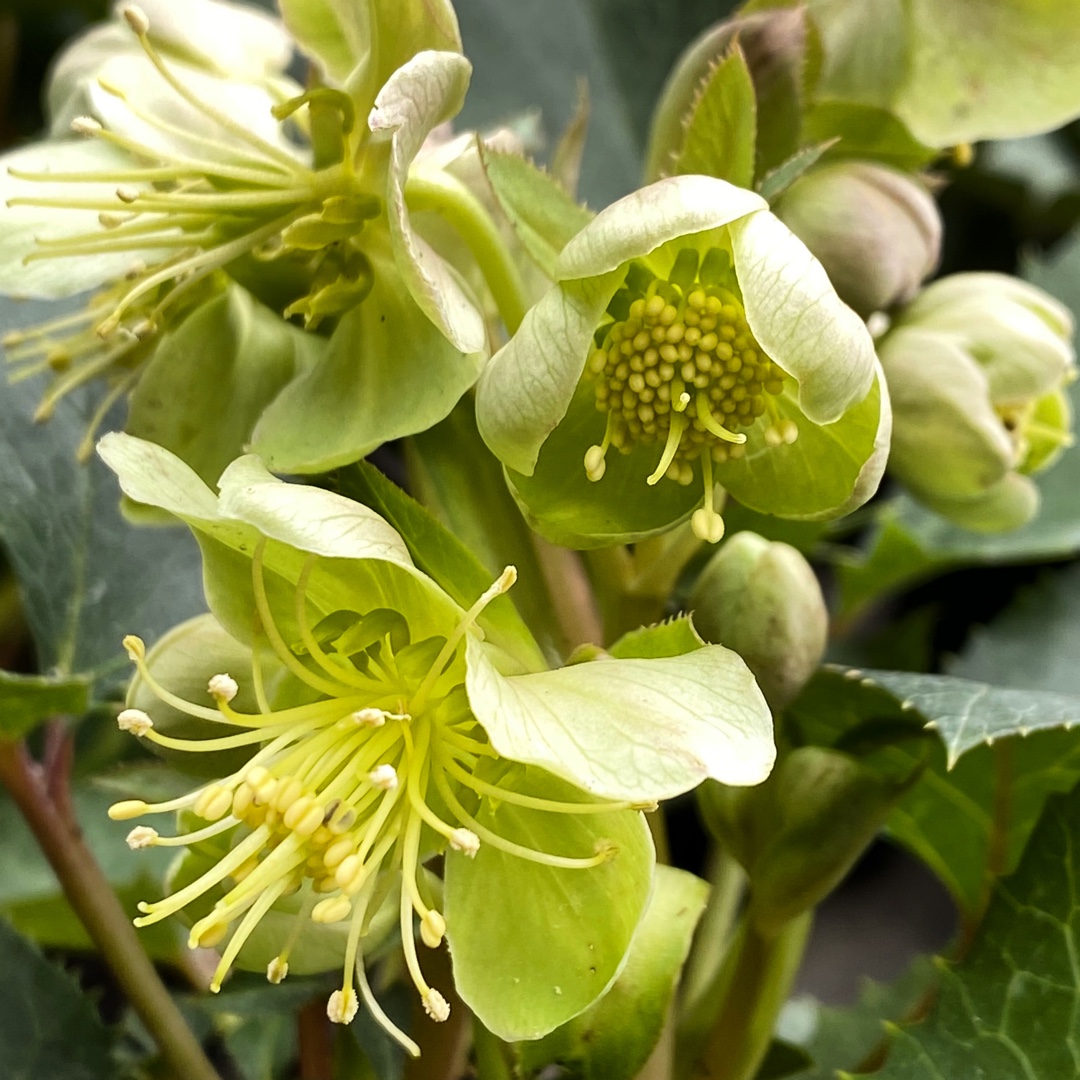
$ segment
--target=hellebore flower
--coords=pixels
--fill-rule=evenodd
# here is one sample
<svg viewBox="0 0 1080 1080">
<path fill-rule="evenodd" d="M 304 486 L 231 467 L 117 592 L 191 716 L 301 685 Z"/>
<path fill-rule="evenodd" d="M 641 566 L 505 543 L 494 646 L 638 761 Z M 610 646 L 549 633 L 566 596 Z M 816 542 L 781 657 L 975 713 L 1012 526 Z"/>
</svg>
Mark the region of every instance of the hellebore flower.
<svg viewBox="0 0 1080 1080">
<path fill-rule="evenodd" d="M 917 499 L 956 523 L 983 532 L 1007 531 L 1031 519 L 1038 509 L 1038 492 L 1030 476 L 1049 467 L 1071 441 L 1071 406 L 1063 387 L 1076 376 L 1070 311 L 1041 290 L 1011 276 L 991 273 L 954 274 L 928 286 L 902 314 L 878 347 L 894 404 L 895 421 L 889 469 Z"/>
<path fill-rule="evenodd" d="M 557 263 L 558 284 L 531 310 L 517 334 L 488 364 L 478 386 L 477 418 L 482 435 L 507 468 L 510 487 L 537 529 L 556 541 L 585 547 L 631 541 L 662 530 L 692 515 L 693 530 L 702 540 L 718 541 L 723 531 L 713 484 L 756 510 L 797 519 L 840 515 L 865 501 L 875 490 L 884 464 L 890 416 L 870 337 L 858 316 L 839 300 L 820 264 L 754 193 L 710 177 L 687 175 L 659 181 L 607 207 L 565 246 Z"/>
<path fill-rule="evenodd" d="M 938 264 L 941 244 L 941 221 L 935 202 L 920 181 L 891 168 L 868 162 L 843 162 L 814 169 L 795 181 L 783 194 L 775 207 L 777 215 L 807 246 L 825 268 L 839 296 L 863 317 L 910 301 Z"/>
<path fill-rule="evenodd" d="M 327 1006 L 331 1020 L 351 1021 L 361 996 L 381 1024 L 410 1051 L 417 1048 L 382 1012 L 367 983 L 362 955 L 367 933 L 378 936 L 385 906 L 396 912 L 407 971 L 432 1019 L 447 1019 L 446 999 L 424 977 L 414 938 L 415 920 L 426 948 L 450 940 L 457 990 L 488 1028 L 507 1039 L 537 1038 L 588 1007 L 616 978 L 648 899 L 654 855 L 640 810 L 712 777 L 737 786 L 764 780 L 774 760 L 770 713 L 746 665 L 729 649 L 702 645 L 687 626 L 683 654 L 643 660 L 643 649 L 549 672 L 529 632 L 500 598 L 517 576 L 510 567 L 467 610 L 414 565 L 402 538 L 373 511 L 327 491 L 278 481 L 252 456 L 227 468 L 216 497 L 186 465 L 162 448 L 124 435 L 108 435 L 99 446 L 128 496 L 186 520 L 201 541 L 210 614 L 179 626 L 150 651 L 135 637 L 124 643 L 138 670 L 119 726 L 171 753 L 207 761 L 213 781 L 166 803 L 120 802 L 109 811 L 118 820 L 177 810 L 193 830 L 170 838 L 139 824 L 128 838 L 131 846 L 193 846 L 166 899 L 141 905 L 141 926 L 192 909 L 191 945 L 225 944 L 211 988 L 218 989 L 232 964 L 263 966 L 274 983 L 288 973 L 342 967 L 342 984 Z M 547 921 L 553 911 L 574 911 L 575 932 L 550 933 Z M 423 863 L 445 852 L 444 885 Z"/>
<path fill-rule="evenodd" d="M 117 21 L 76 42 L 58 64 L 50 92 L 56 115 L 51 139 L 0 158 L 0 189 L 10 208 L 1 223 L 0 291 L 56 299 L 99 288 L 84 310 L 5 340 L 22 373 L 54 372 L 41 415 L 70 389 L 96 376 L 111 379 L 113 401 L 135 385 L 163 330 L 220 291 L 226 274 L 288 318 L 333 331 L 318 362 L 299 370 L 253 438 L 262 453 L 290 470 L 316 470 L 355 460 L 386 439 L 424 429 L 445 416 L 478 374 L 486 349 L 485 322 L 455 273 L 414 230 L 407 202 L 410 169 L 430 131 L 459 111 L 471 75 L 452 17 L 417 26 L 388 43 L 349 39 L 354 77 L 305 91 L 280 74 L 294 47 L 281 24 L 258 12 L 218 0 L 193 0 L 179 21 L 169 4 L 119 7 Z M 437 176 L 423 184 L 429 210 L 435 186 L 443 201 L 480 230 L 491 227 L 461 186 Z M 319 45 L 341 51 L 342 37 L 305 28 Z M 348 421 L 323 411 L 313 425 L 310 411 L 334 406 Z M 367 13 L 372 21 L 398 16 L 379 9 Z M 231 46 L 220 42 L 223 24 L 236 39 Z M 62 120 L 77 133 L 54 131 Z"/>
</svg>

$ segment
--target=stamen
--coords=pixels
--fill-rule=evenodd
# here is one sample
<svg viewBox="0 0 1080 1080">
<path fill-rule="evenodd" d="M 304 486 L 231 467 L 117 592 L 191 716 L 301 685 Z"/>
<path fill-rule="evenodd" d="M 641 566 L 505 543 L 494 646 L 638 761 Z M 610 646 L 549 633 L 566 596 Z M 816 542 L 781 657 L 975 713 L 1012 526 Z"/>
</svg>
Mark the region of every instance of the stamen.
<svg viewBox="0 0 1080 1080">
<path fill-rule="evenodd" d="M 134 734 L 138 737 L 142 737 L 153 728 L 153 722 L 147 713 L 138 709 L 129 708 L 121 711 L 117 717 L 117 723 L 120 730 Z"/>
<path fill-rule="evenodd" d="M 486 828 L 468 813 L 454 795 L 441 772 L 437 770 L 434 774 L 435 782 L 449 809 L 474 832 L 478 835 L 481 841 L 507 853 L 544 865 L 569 869 L 585 869 L 600 865 L 614 856 L 617 852 L 610 846 L 605 846 L 590 858 L 575 858 L 554 855 L 522 846 L 506 839 Z"/>
<path fill-rule="evenodd" d="M 702 542 L 717 543 L 723 537 L 725 529 L 723 518 L 714 508 L 714 489 L 712 457 L 710 453 L 703 453 L 700 457 L 704 482 L 704 505 L 693 513 L 691 520 L 691 526 L 694 533 Z"/>
<path fill-rule="evenodd" d="M 707 430 L 727 443 L 742 444 L 746 442 L 746 434 L 731 432 L 716 421 L 711 412 L 707 394 L 699 392 L 696 398 L 696 409 L 698 417 Z"/>
<path fill-rule="evenodd" d="M 127 837 L 128 846 L 148 847 L 191 846 L 230 830 L 240 823 L 238 817 L 228 816 L 195 832 L 173 836 L 162 836 L 154 829 L 144 826 L 137 826 Z M 136 845 L 132 845 L 132 838 L 137 835 L 142 842 Z"/>
<path fill-rule="evenodd" d="M 689 423 L 686 417 L 679 412 L 672 416 L 663 453 L 657 468 L 647 479 L 648 485 L 653 486 L 663 477 L 674 460 L 680 444 L 682 436 Z"/>
<path fill-rule="evenodd" d="M 584 465 L 587 477 L 591 481 L 596 482 L 602 479 L 606 471 L 606 454 L 611 444 L 615 422 L 613 413 L 608 413 L 605 434 L 601 445 L 592 445 L 586 453 L 584 460 Z"/>
<path fill-rule="evenodd" d="M 234 933 L 212 977 L 209 988 L 214 993 L 219 992 L 222 984 L 232 965 L 246 941 L 263 917 L 284 892 L 289 881 L 283 880 L 272 886 L 261 893 Z"/>
</svg>

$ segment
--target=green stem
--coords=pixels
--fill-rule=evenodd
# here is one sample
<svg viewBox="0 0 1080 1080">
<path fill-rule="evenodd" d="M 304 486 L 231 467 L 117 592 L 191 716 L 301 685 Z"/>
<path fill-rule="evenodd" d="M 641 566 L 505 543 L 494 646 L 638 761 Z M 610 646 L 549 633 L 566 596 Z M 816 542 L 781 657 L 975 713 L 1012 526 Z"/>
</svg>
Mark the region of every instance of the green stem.
<svg viewBox="0 0 1080 1080">
<path fill-rule="evenodd" d="M 476 1072 L 478 1080 L 513 1080 L 513 1076 L 505 1054 L 505 1045 L 477 1021 L 474 1025 L 474 1049 Z"/>
<path fill-rule="evenodd" d="M 220 1080 L 141 945 L 136 932 L 82 836 L 77 822 L 61 812 L 62 800 L 51 798 L 42 772 L 30 758 L 23 743 L 0 743 L 0 779 L 25 819 L 60 882 L 64 894 L 161 1051 L 162 1056 L 177 1080 Z"/>
<path fill-rule="evenodd" d="M 528 307 L 520 274 L 493 220 L 481 202 L 464 185 L 444 174 L 439 176 L 409 177 L 406 186 L 406 198 L 410 209 L 418 212 L 429 211 L 437 213 L 457 231 L 468 246 L 483 274 L 509 334 L 513 335 L 519 327 Z"/>
<path fill-rule="evenodd" d="M 678 1075 L 701 1080 L 753 1080 L 770 1044 L 778 1013 L 789 995 L 805 946 L 812 920 L 812 912 L 806 912 L 787 923 L 775 933 L 765 934 L 746 915 L 733 941 L 721 973 L 716 1019 L 703 1044 L 680 1046 L 682 1056 Z"/>
</svg>

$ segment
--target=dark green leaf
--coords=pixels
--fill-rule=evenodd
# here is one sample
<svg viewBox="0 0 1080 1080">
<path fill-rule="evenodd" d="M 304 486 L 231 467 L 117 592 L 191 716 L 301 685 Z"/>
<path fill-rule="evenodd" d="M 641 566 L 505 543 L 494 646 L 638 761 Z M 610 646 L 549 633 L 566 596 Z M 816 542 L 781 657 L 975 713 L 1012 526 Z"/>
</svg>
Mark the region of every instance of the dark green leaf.
<svg viewBox="0 0 1080 1080">
<path fill-rule="evenodd" d="M 36 948 L 0 920 L 0 966 L 5 974 L 0 984 L 0 1059 L 4 1080 L 114 1080 L 116 1072 L 110 1057 L 110 1041 L 107 1033 L 89 1000 L 70 979 L 41 955 Z"/>
<path fill-rule="evenodd" d="M 62 714 L 81 716 L 88 708 L 88 682 L 78 678 L 65 679 L 46 676 L 29 676 L 0 671 L 0 739 L 19 739 L 51 715 Z"/>
<path fill-rule="evenodd" d="M 204 607 L 198 550 L 187 530 L 179 528 L 136 529 L 120 517 L 117 480 L 96 457 L 83 465 L 74 458 L 100 395 L 97 388 L 72 393 L 62 400 L 50 422 L 35 425 L 31 418 L 44 386 L 36 379 L 13 385 L 0 380 L 0 535 L 18 578 L 23 607 L 35 640 L 40 670 L 96 677 L 95 697 L 107 696 L 127 675 L 130 668 L 119 642 L 130 632 L 150 640 Z M 0 327 L 22 325 L 57 314 L 49 305 L 20 306 L 4 300 L 0 304 Z M 112 413 L 105 426 L 118 418 Z"/>
<path fill-rule="evenodd" d="M 709 72 L 684 122 L 685 132 L 683 144 L 675 165 L 675 173 L 712 175 L 749 189 L 754 181 L 757 110 L 754 84 L 742 50 L 737 45 Z"/>
<path fill-rule="evenodd" d="M 758 186 L 758 190 L 763 197 L 771 203 L 789 186 L 800 176 L 812 167 L 835 143 L 835 139 L 804 147 L 764 176 Z"/>
<path fill-rule="evenodd" d="M 1080 913 L 1075 886 L 1080 872 L 1080 792 L 1049 801 L 1015 875 L 997 885 L 989 910 L 970 952 L 959 965 L 941 964 L 941 986 L 932 1011 L 923 1023 L 895 1029 L 888 1064 L 876 1076 L 881 1080 L 962 1080 L 984 1077 L 996 1080 L 1059 1080 L 1077 1075 L 1080 1034 L 1080 977 L 1074 956 Z"/>
</svg>

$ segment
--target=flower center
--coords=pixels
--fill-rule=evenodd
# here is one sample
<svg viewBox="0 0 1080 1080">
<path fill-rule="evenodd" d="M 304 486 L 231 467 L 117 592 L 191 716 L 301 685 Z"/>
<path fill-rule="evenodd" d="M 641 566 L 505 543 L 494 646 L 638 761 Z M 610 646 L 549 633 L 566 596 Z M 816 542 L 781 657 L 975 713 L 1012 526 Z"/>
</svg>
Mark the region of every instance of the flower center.
<svg viewBox="0 0 1080 1080">
<path fill-rule="evenodd" d="M 597 482 L 604 474 L 609 446 L 627 455 L 639 444 L 664 443 L 660 461 L 647 483 L 654 484 L 664 477 L 685 485 L 694 481 L 693 461 L 701 460 L 706 486 L 706 514 L 695 528 L 713 533 L 718 526 L 712 511 L 712 465 L 744 456 L 746 436 L 739 428 L 750 428 L 764 415 L 770 420 L 763 435 L 769 447 L 795 442 L 797 429 L 793 421 L 781 419 L 775 400 L 783 391 L 786 374 L 762 351 L 747 323 L 727 251 L 713 247 L 701 260 L 696 249 L 681 250 L 667 279 L 661 279 L 638 262 L 630 265 L 624 287 L 616 293 L 607 309 L 612 321 L 602 326 L 587 368 L 593 382 L 597 410 L 608 414 L 604 443 L 590 448 L 584 460 L 588 478 Z"/>
<path fill-rule="evenodd" d="M 307 589 L 317 558 L 308 559 L 295 588 L 295 614 L 300 640 L 286 643 L 269 607 L 263 571 L 264 540 L 252 558 L 258 628 L 282 665 L 316 701 L 283 709 L 272 708 L 256 645 L 252 655 L 252 685 L 259 712 L 242 714 L 232 707 L 239 686 L 230 675 L 214 675 L 207 688 L 217 708 L 182 701 L 154 679 L 139 638 L 127 638 L 124 643 L 146 686 L 162 701 L 191 715 L 245 730 L 222 738 L 193 741 L 159 734 L 146 712 L 127 708 L 117 717 L 121 728 L 165 747 L 198 752 L 253 746 L 257 751 L 239 771 L 179 798 L 152 806 L 135 799 L 111 807 L 113 819 L 130 819 L 146 813 L 187 810 L 208 824 L 189 833 L 165 838 L 147 826 L 137 826 L 127 838 L 131 847 L 188 846 L 232 832 L 232 839 L 213 868 L 163 901 L 140 904 L 139 926 L 158 922 L 210 891 L 223 891 L 210 913 L 193 924 L 188 943 L 194 948 L 228 940 L 210 987 L 216 991 L 251 933 L 277 900 L 299 892 L 300 908 L 293 931 L 266 971 L 272 983 L 287 975 L 289 954 L 307 923 L 349 923 L 342 986 L 329 1000 L 328 1015 L 337 1022 L 349 1022 L 359 1007 L 353 979 L 373 1016 L 412 1053 L 416 1045 L 388 1019 L 373 995 L 364 972 L 361 941 L 393 881 L 400 881 L 400 931 L 407 969 L 431 1018 L 445 1021 L 450 1008 L 441 994 L 426 983 L 417 954 L 414 920 L 426 947 L 438 948 L 446 927 L 422 867 L 433 832 L 453 849 L 473 858 L 483 843 L 529 860 L 570 869 L 593 867 L 617 854 L 609 843 L 577 858 L 552 855 L 510 842 L 476 820 L 465 806 L 487 796 L 553 813 L 592 813 L 627 808 L 630 804 L 562 803 L 528 796 L 489 783 L 476 774 L 483 761 L 497 757 L 471 711 L 461 683 L 460 645 L 485 605 L 511 587 L 517 573 L 509 567 L 448 635 L 414 642 L 406 619 L 395 611 L 333 612 L 311 625 Z M 431 809 L 432 794 L 442 810 Z"/>
</svg>

